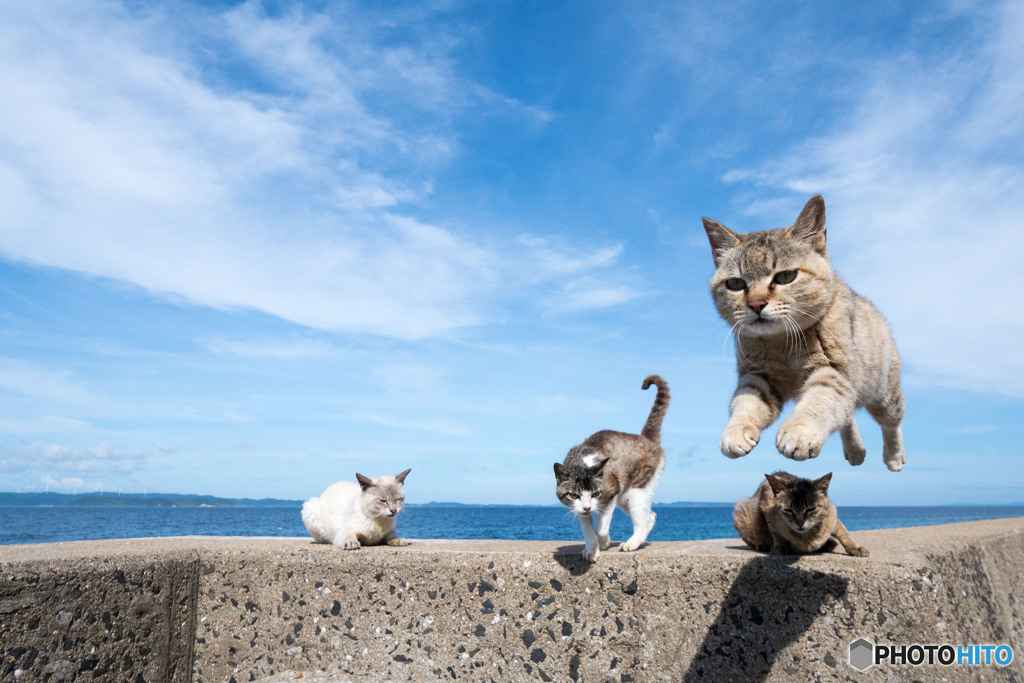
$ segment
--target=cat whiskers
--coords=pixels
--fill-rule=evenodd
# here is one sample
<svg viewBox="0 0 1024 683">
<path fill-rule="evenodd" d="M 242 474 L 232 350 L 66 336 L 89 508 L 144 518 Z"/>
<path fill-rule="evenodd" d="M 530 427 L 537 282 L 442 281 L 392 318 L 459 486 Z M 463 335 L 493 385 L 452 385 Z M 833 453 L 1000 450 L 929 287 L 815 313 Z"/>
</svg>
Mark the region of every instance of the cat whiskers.
<svg viewBox="0 0 1024 683">
<path fill-rule="evenodd" d="M 780 317 L 784 324 L 786 335 L 786 351 L 787 355 L 796 355 L 800 353 L 801 348 L 806 352 L 808 349 L 804 332 L 799 326 L 791 315 L 786 314 Z"/>
<path fill-rule="evenodd" d="M 735 331 L 744 325 L 745 321 L 742 313 L 740 313 L 739 318 L 731 327 L 723 340 L 723 347 L 731 335 L 734 340 L 734 345 L 736 350 L 743 360 L 748 363 L 751 362 L 744 352 L 738 336 Z"/>
</svg>

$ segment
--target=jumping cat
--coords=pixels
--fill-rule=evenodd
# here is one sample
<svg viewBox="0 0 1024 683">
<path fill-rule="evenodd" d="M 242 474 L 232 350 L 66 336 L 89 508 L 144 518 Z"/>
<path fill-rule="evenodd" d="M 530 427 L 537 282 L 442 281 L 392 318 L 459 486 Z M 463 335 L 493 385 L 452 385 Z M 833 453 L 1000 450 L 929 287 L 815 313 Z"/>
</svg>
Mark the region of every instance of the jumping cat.
<svg viewBox="0 0 1024 683">
<path fill-rule="evenodd" d="M 613 512 L 616 504 L 629 514 L 633 523 L 633 535 L 619 547 L 619 551 L 630 552 L 642 546 L 654 525 L 657 516 L 651 509 L 654 492 L 664 468 L 666 457 L 660 445 L 661 425 L 670 400 L 669 387 L 661 377 L 651 374 L 643 382 L 642 389 L 647 390 L 653 383 L 657 388 L 657 395 L 643 429 L 639 435 L 606 430 L 599 431 L 569 451 L 563 463 L 554 463 L 557 496 L 579 519 L 585 541 L 583 556 L 587 561 L 596 561 L 600 552 L 610 546 L 609 531 Z"/>
<path fill-rule="evenodd" d="M 830 551 L 838 541 L 850 556 L 867 557 L 870 551 L 855 543 L 838 517 L 836 508 L 827 493 L 832 473 L 813 481 L 780 471 L 766 476 L 753 497 L 740 500 L 735 506 L 733 516 L 734 526 L 744 541 L 755 550 L 769 550 L 773 553 L 798 554 Z"/>
<path fill-rule="evenodd" d="M 853 413 L 864 406 L 883 429 L 883 461 L 892 472 L 902 470 L 906 459 L 900 426 L 906 409 L 900 383 L 900 356 L 885 319 L 872 304 L 852 291 L 833 271 L 827 255 L 824 199 L 818 194 L 810 199 L 792 226 L 741 235 L 710 219 L 703 218 L 716 269 L 709 284 L 717 310 L 734 331 L 739 382 L 731 402 L 730 418 L 720 440 L 721 451 L 731 459 L 747 455 L 758 442 L 762 431 L 775 421 L 787 400 L 796 399 L 793 413 L 778 429 L 776 445 L 781 454 L 798 461 L 817 456 L 830 434 L 839 429 L 845 457 L 853 466 L 862 464 L 866 452 Z"/>
<path fill-rule="evenodd" d="M 407 544 L 405 540 L 396 537 L 396 516 L 401 510 L 404 499 L 403 482 L 412 469 L 408 469 L 395 476 L 379 476 L 371 479 L 357 473 L 356 478 L 358 482 L 340 481 L 329 486 L 321 496 L 312 498 L 305 502 L 302 509 L 302 519 L 308 531 L 316 543 L 329 543 L 347 550 L 357 549 L 364 545 L 379 545 L 402 546 Z"/>
</svg>

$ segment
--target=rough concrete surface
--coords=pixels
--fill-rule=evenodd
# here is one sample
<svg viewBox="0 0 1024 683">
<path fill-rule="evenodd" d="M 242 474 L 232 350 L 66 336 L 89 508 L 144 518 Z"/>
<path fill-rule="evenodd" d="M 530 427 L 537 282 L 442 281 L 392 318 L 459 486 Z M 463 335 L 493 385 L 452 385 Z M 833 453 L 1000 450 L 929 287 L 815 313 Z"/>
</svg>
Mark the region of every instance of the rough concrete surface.
<svg viewBox="0 0 1024 683">
<path fill-rule="evenodd" d="M 635 553 L 605 552 L 594 565 L 579 558 L 580 543 L 422 540 L 403 548 L 378 547 L 349 552 L 299 539 L 185 538 L 0 546 L 0 681 L 303 681 L 468 680 L 476 681 L 883 680 L 1024 680 L 1024 596 L 1020 567 L 1024 566 L 1024 518 L 852 534 L 872 552 L 867 559 L 836 553 L 801 557 L 755 554 L 736 540 L 652 543 Z M 879 644 L 1008 644 L 1016 657 L 1008 667 L 880 664 L 861 672 L 848 664 L 849 645 L 860 637 Z"/>
</svg>

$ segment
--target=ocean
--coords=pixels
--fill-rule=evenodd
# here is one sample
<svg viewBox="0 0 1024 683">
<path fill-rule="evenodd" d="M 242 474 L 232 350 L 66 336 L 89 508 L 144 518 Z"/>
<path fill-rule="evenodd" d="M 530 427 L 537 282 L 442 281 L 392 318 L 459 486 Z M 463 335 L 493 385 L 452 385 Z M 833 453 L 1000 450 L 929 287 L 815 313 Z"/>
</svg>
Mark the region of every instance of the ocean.
<svg viewBox="0 0 1024 683">
<path fill-rule="evenodd" d="M 42 543 L 65 541 L 193 535 L 307 537 L 298 505 L 286 507 L 98 507 L 78 506 L 0 507 L 0 545 Z M 409 538 L 482 539 L 579 541 L 582 537 L 577 520 L 563 507 L 468 506 L 453 507 L 409 506 L 398 516 L 398 535 Z M 851 531 L 859 530 L 933 525 L 967 521 L 1024 516 L 1024 506 L 938 506 L 934 507 L 839 507 L 840 517 Z M 658 520 L 649 541 L 671 541 L 737 537 L 732 525 L 730 505 L 682 507 L 656 506 Z M 613 519 L 611 535 L 613 541 L 626 539 L 631 532 L 629 517 L 618 510 Z"/>
</svg>

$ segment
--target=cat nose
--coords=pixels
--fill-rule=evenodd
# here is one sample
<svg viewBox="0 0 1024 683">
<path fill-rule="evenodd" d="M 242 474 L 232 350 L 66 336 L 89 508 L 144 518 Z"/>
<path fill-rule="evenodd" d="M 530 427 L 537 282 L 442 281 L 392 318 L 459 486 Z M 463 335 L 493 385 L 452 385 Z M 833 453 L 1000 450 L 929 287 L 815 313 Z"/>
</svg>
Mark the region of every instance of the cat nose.
<svg viewBox="0 0 1024 683">
<path fill-rule="evenodd" d="M 763 299 L 756 299 L 748 302 L 748 307 L 753 310 L 756 314 L 760 315 L 762 311 L 767 305 L 767 301 Z"/>
<path fill-rule="evenodd" d="M 582 507 L 583 512 L 590 512 L 591 510 L 591 506 L 587 505 Z"/>
</svg>

